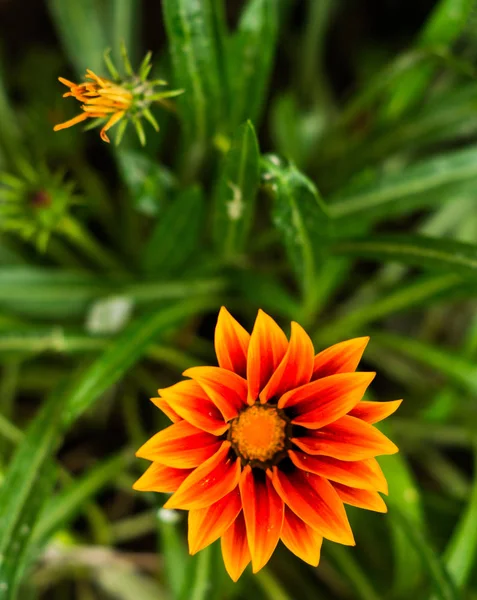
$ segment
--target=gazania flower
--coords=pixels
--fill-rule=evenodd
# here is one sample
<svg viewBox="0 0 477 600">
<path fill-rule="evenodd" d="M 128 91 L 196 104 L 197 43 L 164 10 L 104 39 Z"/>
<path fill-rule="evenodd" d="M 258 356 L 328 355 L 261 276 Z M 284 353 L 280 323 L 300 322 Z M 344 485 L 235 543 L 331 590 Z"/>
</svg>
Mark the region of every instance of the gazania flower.
<svg viewBox="0 0 477 600">
<path fill-rule="evenodd" d="M 259 311 L 251 336 L 223 307 L 220 312 L 215 334 L 215 345 L 219 366 L 190 368 L 183 373 L 189 379 L 159 391 L 160 397 L 151 399 L 174 423 L 155 435 L 139 449 L 136 455 L 154 462 L 133 487 L 143 491 L 173 492 L 164 507 L 189 511 L 189 550 L 193 554 L 220 538 L 225 566 L 232 579 L 236 581 L 251 560 L 254 573 L 266 564 L 280 540 L 294 553 L 310 565 L 318 565 L 323 537 L 346 546 L 355 544 L 344 506 L 348 504 L 384 513 L 387 509 L 378 492 L 387 493 L 387 483 L 374 456 L 396 453 L 398 448 L 373 425 L 394 412 L 402 401 L 382 403 L 361 400 L 375 374 L 355 371 L 369 338 L 357 338 L 337 344 L 315 355 L 311 340 L 299 324 L 292 323 L 290 341 L 268 314 Z"/>
<path fill-rule="evenodd" d="M 94 119 L 93 125 L 103 123 L 100 133 L 101 139 L 106 142 L 110 141 L 106 132 L 112 127 L 121 121 L 116 141 L 119 145 L 128 122 L 132 121 L 141 143 L 145 145 L 145 135 L 141 120 L 143 116 L 158 132 L 159 126 L 150 109 L 151 105 L 155 102 L 164 102 L 165 98 L 176 96 L 183 90 L 170 90 L 159 92 L 155 91 L 155 86 L 166 85 L 165 81 L 161 80 L 149 81 L 147 77 L 152 67 L 150 60 L 152 54 L 147 54 L 140 67 L 138 75 L 133 72 L 125 48 L 122 48 L 123 58 L 126 75 L 122 78 L 109 57 L 108 53 L 105 54 L 105 60 L 113 80 L 98 76 L 91 69 L 86 70 L 85 81 L 78 84 L 61 77 L 58 80 L 70 89 L 63 97 L 72 97 L 82 103 L 81 108 L 83 112 L 71 119 L 54 127 L 55 132 L 72 126 L 88 119 Z"/>
</svg>

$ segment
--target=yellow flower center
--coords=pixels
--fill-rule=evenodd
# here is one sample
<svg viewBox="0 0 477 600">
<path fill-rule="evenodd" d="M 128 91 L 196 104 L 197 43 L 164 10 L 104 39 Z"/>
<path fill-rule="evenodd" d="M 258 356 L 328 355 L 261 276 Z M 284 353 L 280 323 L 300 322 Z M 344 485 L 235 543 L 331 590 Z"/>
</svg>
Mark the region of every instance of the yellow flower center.
<svg viewBox="0 0 477 600">
<path fill-rule="evenodd" d="M 229 437 L 237 453 L 247 462 L 266 463 L 272 460 L 285 449 L 286 431 L 287 422 L 278 409 L 272 406 L 256 404 L 244 410 L 231 422 Z"/>
</svg>

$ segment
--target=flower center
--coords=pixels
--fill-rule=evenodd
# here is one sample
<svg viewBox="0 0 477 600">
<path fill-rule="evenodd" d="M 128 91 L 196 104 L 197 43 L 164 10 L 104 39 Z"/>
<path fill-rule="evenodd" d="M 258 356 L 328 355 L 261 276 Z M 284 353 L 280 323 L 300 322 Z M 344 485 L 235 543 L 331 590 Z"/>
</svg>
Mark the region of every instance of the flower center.
<svg viewBox="0 0 477 600">
<path fill-rule="evenodd" d="M 231 422 L 229 438 L 236 451 L 245 462 L 264 463 L 271 461 L 285 449 L 286 429 L 288 423 L 286 419 L 276 407 L 256 404 L 245 409 Z M 260 466 L 259 463 L 253 466 Z"/>
</svg>

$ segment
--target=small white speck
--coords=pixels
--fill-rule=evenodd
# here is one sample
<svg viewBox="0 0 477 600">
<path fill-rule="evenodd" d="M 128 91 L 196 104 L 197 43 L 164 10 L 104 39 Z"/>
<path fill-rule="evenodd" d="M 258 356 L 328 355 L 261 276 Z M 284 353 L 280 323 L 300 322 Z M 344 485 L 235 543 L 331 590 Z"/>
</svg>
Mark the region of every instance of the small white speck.
<svg viewBox="0 0 477 600">
<path fill-rule="evenodd" d="M 180 516 L 178 511 L 168 509 L 160 508 L 157 513 L 157 518 L 161 521 L 165 523 L 174 524 L 180 521 Z"/>
<path fill-rule="evenodd" d="M 232 183 L 231 181 L 226 184 L 231 188 L 233 195 L 232 200 L 226 203 L 227 213 L 229 218 L 234 221 L 240 219 L 242 215 L 244 209 L 244 205 L 242 199 L 242 193 L 239 187 Z"/>
</svg>

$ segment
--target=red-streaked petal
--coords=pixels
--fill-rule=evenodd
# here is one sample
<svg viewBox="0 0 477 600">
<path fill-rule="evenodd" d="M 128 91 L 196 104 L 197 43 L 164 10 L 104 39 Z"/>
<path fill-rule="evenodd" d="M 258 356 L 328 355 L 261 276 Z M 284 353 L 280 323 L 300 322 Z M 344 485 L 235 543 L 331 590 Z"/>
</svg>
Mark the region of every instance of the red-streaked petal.
<svg viewBox="0 0 477 600">
<path fill-rule="evenodd" d="M 225 441 L 217 453 L 198 467 L 189 475 L 163 507 L 191 510 L 207 507 L 218 501 L 233 490 L 239 483 L 241 469 L 239 460 L 229 452 L 231 446 L 229 442 Z"/>
<path fill-rule="evenodd" d="M 253 329 L 248 350 L 247 363 L 248 397 L 248 403 L 253 404 L 257 399 L 261 391 L 265 386 L 285 355 L 288 345 L 288 341 L 283 331 L 271 317 L 259 309 Z"/>
<path fill-rule="evenodd" d="M 188 524 L 188 541 L 190 554 L 194 554 L 212 543 L 224 534 L 235 520 L 241 510 L 242 506 L 240 494 L 238 486 L 234 490 L 212 505 L 206 508 L 189 511 Z"/>
<path fill-rule="evenodd" d="M 215 349 L 218 361 L 220 367 L 234 372 L 243 377 L 246 377 L 247 355 L 250 339 L 250 335 L 232 316 L 225 307 L 221 307 L 218 317 L 215 333 Z"/>
<path fill-rule="evenodd" d="M 382 402 L 362 401 L 355 406 L 348 415 L 358 418 L 371 424 L 379 422 L 383 420 L 395 412 L 399 407 L 403 400 L 396 400 L 394 401 Z"/>
<path fill-rule="evenodd" d="M 252 566 L 254 574 L 260 570 L 269 560 L 278 543 L 282 527 L 284 510 L 283 501 L 277 493 L 268 477 L 262 472 L 254 473 L 250 466 L 246 466 L 242 473 L 239 484 L 247 533 L 248 544 L 252 559 Z"/>
<path fill-rule="evenodd" d="M 236 417 L 239 411 L 246 405 L 247 393 L 247 381 L 235 373 L 219 367 L 205 367 L 194 367 L 187 370 L 183 373 L 186 376 L 190 377 L 200 385 L 220 411 L 226 421 Z"/>
<path fill-rule="evenodd" d="M 350 411 L 361 399 L 366 389 L 374 377 L 376 373 L 360 373 L 345 373 L 334 375 L 314 381 L 287 393 L 278 401 L 278 408 L 286 408 L 288 416 L 292 416 L 292 423 L 312 429 L 317 429 L 325 426 L 335 421 Z"/>
<path fill-rule="evenodd" d="M 328 456 L 345 461 L 354 461 L 366 459 L 381 455 L 392 454 L 398 452 L 397 446 L 375 427 L 357 418 L 346 415 L 333 423 L 317 431 L 309 431 L 306 436 L 291 439 L 299 448 L 308 453 Z"/>
<path fill-rule="evenodd" d="M 362 337 L 341 342 L 330 347 L 317 354 L 314 359 L 314 364 L 312 380 L 340 373 L 349 373 L 355 371 L 366 347 L 369 341 L 369 337 Z"/>
<path fill-rule="evenodd" d="M 322 477 L 296 469 L 284 474 L 276 465 L 273 469 L 272 479 L 275 489 L 285 503 L 298 517 L 324 537 L 341 544 L 354 545 L 354 538 L 342 502 L 330 483 Z"/>
<path fill-rule="evenodd" d="M 333 486 L 341 499 L 344 503 L 376 512 L 387 513 L 387 508 L 385 503 L 379 494 L 375 491 L 366 490 L 350 487 L 337 483 L 333 483 Z"/>
<path fill-rule="evenodd" d="M 260 401 L 264 403 L 271 398 L 275 397 L 279 397 L 286 392 L 309 382 L 313 371 L 313 359 L 314 351 L 312 342 L 310 338 L 304 330 L 298 323 L 292 322 L 290 341 L 286 353 L 265 387 L 260 394 Z"/>
<path fill-rule="evenodd" d="M 234 522 L 221 538 L 221 547 L 225 567 L 229 575 L 234 582 L 238 580 L 251 559 L 250 552 L 248 546 L 245 522 L 241 512 Z"/>
<path fill-rule="evenodd" d="M 171 408 L 166 400 L 162 398 L 158 397 L 159 398 L 152 398 L 150 399 L 161 411 L 165 413 L 168 418 L 174 423 L 182 420 L 182 418 Z"/>
<path fill-rule="evenodd" d="M 188 475 L 192 472 L 192 469 L 182 469 L 169 467 L 154 461 L 145 472 L 133 485 L 133 489 L 141 491 L 168 492 L 175 492 Z"/>
<path fill-rule="evenodd" d="M 285 507 L 285 512 L 283 525 L 281 535 L 281 539 L 287 548 L 293 553 L 307 563 L 316 567 L 319 563 L 323 537 L 317 533 L 314 529 L 309 526 L 287 507 Z"/>
<path fill-rule="evenodd" d="M 222 444 L 220 439 L 195 427 L 186 421 L 181 421 L 170 426 L 156 434 L 143 445 L 136 453 L 138 457 L 160 462 L 170 467 L 183 468 L 191 468 L 196 467 L 215 454 Z"/>
<path fill-rule="evenodd" d="M 162 397 L 168 404 L 171 410 L 196 427 L 210 433 L 217 435 L 221 435 L 227 430 L 228 426 L 225 422 L 222 414 L 214 403 L 210 399 L 201 386 L 195 380 L 186 380 L 164 389 L 158 390 Z"/>
<path fill-rule="evenodd" d="M 359 461 L 341 461 L 331 457 L 325 456 L 315 456 L 300 452 L 290 451 L 289 455 L 293 463 L 299 468 L 308 472 L 314 473 L 332 481 L 361 489 L 375 490 L 388 494 L 388 489 L 387 482 L 381 469 L 375 458 L 371 459 Z"/>
</svg>

